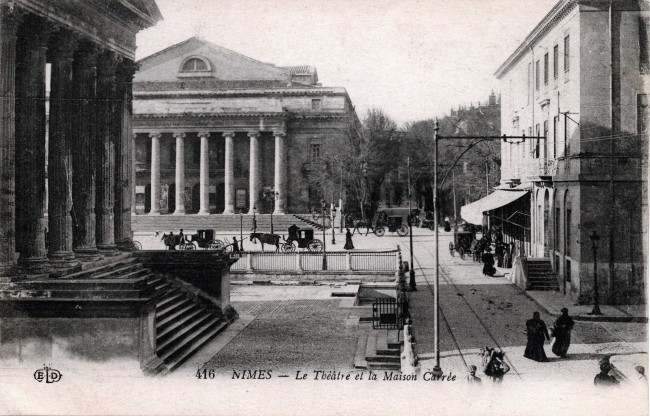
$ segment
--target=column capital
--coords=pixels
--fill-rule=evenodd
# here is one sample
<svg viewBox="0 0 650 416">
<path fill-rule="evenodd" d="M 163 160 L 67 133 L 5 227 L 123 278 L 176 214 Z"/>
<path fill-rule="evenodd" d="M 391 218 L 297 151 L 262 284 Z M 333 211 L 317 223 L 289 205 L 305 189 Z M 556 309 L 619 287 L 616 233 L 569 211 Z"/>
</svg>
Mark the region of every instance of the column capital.
<svg viewBox="0 0 650 416">
<path fill-rule="evenodd" d="M 119 62 L 116 69 L 116 75 L 120 81 L 128 83 L 132 82 L 136 71 L 139 69 L 139 64 L 127 58 L 122 58 Z"/>
<path fill-rule="evenodd" d="M 274 130 L 273 133 L 274 136 L 278 137 L 282 137 L 286 136 L 286 131 L 282 130 Z"/>
<path fill-rule="evenodd" d="M 233 138 L 234 138 L 235 134 L 235 132 L 233 131 L 225 131 L 222 133 L 223 137 L 228 138 L 228 137 Z"/>
<path fill-rule="evenodd" d="M 260 136 L 260 132 L 250 132 L 246 135 L 248 135 L 248 137 L 254 138 L 258 138 Z"/>
<path fill-rule="evenodd" d="M 210 133 L 206 131 L 200 131 L 197 133 L 198 137 L 202 138 L 205 137 L 205 138 L 210 137 Z"/>
<path fill-rule="evenodd" d="M 52 31 L 52 26 L 42 17 L 33 14 L 29 14 L 24 17 L 20 23 L 20 32 L 21 42 L 26 42 L 29 46 L 43 47 L 47 47 L 49 38 Z"/>
<path fill-rule="evenodd" d="M 98 54 L 97 61 L 97 66 L 98 76 L 103 77 L 113 77 L 116 75 L 117 65 L 121 62 L 122 58 L 118 55 L 112 51 L 108 50 L 103 50 Z"/>
<path fill-rule="evenodd" d="M 149 134 L 149 137 L 152 138 L 159 138 L 161 137 L 161 133 L 159 132 L 153 132 Z"/>
<path fill-rule="evenodd" d="M 173 137 L 176 138 L 185 138 L 186 134 L 182 132 L 175 132 L 177 133 L 173 133 Z"/>
<path fill-rule="evenodd" d="M 67 29 L 62 27 L 57 27 L 53 32 L 49 39 L 50 41 L 48 52 L 51 52 L 51 59 L 53 62 L 72 59 L 78 43 L 80 39 L 78 35 Z"/>
</svg>

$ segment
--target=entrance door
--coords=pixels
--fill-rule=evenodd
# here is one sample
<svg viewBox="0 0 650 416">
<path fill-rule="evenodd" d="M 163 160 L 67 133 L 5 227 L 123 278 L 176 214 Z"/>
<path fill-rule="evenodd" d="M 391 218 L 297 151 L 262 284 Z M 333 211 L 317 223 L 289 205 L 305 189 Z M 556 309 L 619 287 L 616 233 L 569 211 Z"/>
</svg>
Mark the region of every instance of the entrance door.
<svg viewBox="0 0 650 416">
<path fill-rule="evenodd" d="M 175 203 L 175 184 L 170 184 L 168 190 L 168 211 L 170 214 L 175 212 L 176 208 Z"/>
<path fill-rule="evenodd" d="M 200 183 L 197 183 L 193 185 L 192 190 L 192 204 L 190 213 L 198 213 L 200 209 Z"/>
<path fill-rule="evenodd" d="M 222 213 L 225 208 L 225 190 L 224 183 L 221 183 L 217 185 L 216 190 L 216 199 L 215 203 L 216 207 L 216 212 L 218 213 Z"/>
<path fill-rule="evenodd" d="M 151 209 L 151 184 L 147 184 L 145 187 L 145 194 L 144 209 L 144 213 L 149 213 Z"/>
</svg>

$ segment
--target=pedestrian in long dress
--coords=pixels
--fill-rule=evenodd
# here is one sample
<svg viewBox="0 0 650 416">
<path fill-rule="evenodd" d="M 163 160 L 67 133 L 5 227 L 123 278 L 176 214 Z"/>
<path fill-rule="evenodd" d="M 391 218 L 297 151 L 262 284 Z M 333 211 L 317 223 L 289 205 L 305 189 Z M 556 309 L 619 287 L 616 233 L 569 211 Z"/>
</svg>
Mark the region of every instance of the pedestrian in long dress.
<svg viewBox="0 0 650 416">
<path fill-rule="evenodd" d="M 525 350 L 524 357 L 540 362 L 544 362 L 549 361 L 544 350 L 544 340 L 550 340 L 546 324 L 540 318 L 539 312 L 534 312 L 533 318 L 526 322 L 526 326 L 528 342 Z"/>
<path fill-rule="evenodd" d="M 352 233 L 351 233 L 349 228 L 346 228 L 346 241 L 344 247 L 344 249 L 349 250 L 353 250 L 354 248 L 354 246 L 352 240 Z"/>
<path fill-rule="evenodd" d="M 492 277 L 496 274 L 496 270 L 494 266 L 494 257 L 489 246 L 485 249 L 485 253 L 483 254 L 481 259 L 484 265 L 483 270 L 483 274 Z"/>
<path fill-rule="evenodd" d="M 552 331 L 552 336 L 556 338 L 551 351 L 556 355 L 565 358 L 568 351 L 571 340 L 571 332 L 575 324 L 574 320 L 569 316 L 567 307 L 561 309 L 562 314 L 555 322 Z"/>
</svg>

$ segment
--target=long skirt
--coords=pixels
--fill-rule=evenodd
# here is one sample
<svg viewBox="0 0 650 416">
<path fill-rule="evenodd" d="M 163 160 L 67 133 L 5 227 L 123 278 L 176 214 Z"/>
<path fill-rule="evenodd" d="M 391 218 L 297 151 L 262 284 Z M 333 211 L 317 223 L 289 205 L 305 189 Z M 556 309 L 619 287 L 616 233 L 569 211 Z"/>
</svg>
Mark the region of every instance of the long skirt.
<svg viewBox="0 0 650 416">
<path fill-rule="evenodd" d="M 494 276 L 495 272 L 496 274 L 496 269 L 494 268 L 492 264 L 485 263 L 483 269 L 483 274 L 489 276 Z"/>
<path fill-rule="evenodd" d="M 548 361 L 547 357 L 544 350 L 544 339 L 537 336 L 532 336 L 528 338 L 527 346 L 525 350 L 524 357 L 533 360 L 540 362 Z"/>
<path fill-rule="evenodd" d="M 570 345 L 571 339 L 571 335 L 569 331 L 568 333 L 557 335 L 559 334 L 555 334 L 555 340 L 552 348 L 552 352 L 556 355 L 562 357 L 566 356 Z"/>
</svg>

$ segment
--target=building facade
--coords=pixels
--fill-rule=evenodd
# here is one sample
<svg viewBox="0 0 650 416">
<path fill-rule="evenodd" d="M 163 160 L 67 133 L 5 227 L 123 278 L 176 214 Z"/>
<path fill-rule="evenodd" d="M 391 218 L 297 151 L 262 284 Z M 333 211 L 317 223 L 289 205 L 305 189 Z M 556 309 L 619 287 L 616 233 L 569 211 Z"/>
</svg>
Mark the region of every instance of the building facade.
<svg viewBox="0 0 650 416">
<path fill-rule="evenodd" d="M 161 18 L 157 5 L 151 0 L 132 1 L 80 2 L 25 0 L 6 1 L 0 0 L 0 155 L 0 274 L 14 274 L 18 265 L 29 272 L 73 265 L 81 257 L 94 257 L 101 253 L 131 246 L 131 110 L 130 91 L 134 71 L 135 34 Z M 46 78 L 50 82 L 49 119 L 46 115 Z"/>
<path fill-rule="evenodd" d="M 526 191 L 519 208 L 522 227 L 511 227 L 525 248 L 524 256 L 549 258 L 558 277 L 561 291 L 583 302 L 593 300 L 594 267 L 597 267 L 600 299 L 612 303 L 635 303 L 643 301 L 648 250 L 647 171 L 648 149 L 647 123 L 648 119 L 647 94 L 650 70 L 648 47 L 648 1 L 590 1 L 560 0 L 496 72 L 502 86 L 501 134 L 546 138 L 502 143 L 501 188 Z M 599 236 L 594 259 L 593 231 Z"/>
<path fill-rule="evenodd" d="M 309 187 L 307 179 L 315 170 L 325 168 L 320 162 L 324 154 L 342 141 L 359 141 L 360 123 L 345 88 L 324 87 L 319 84 L 316 69 L 306 66 L 282 67 L 260 62 L 197 38 L 192 38 L 141 60 L 134 81 L 135 202 L 134 214 L 155 214 L 198 215 L 264 212 L 285 213 L 306 213 L 319 204 L 321 196 L 318 190 Z"/>
</svg>

